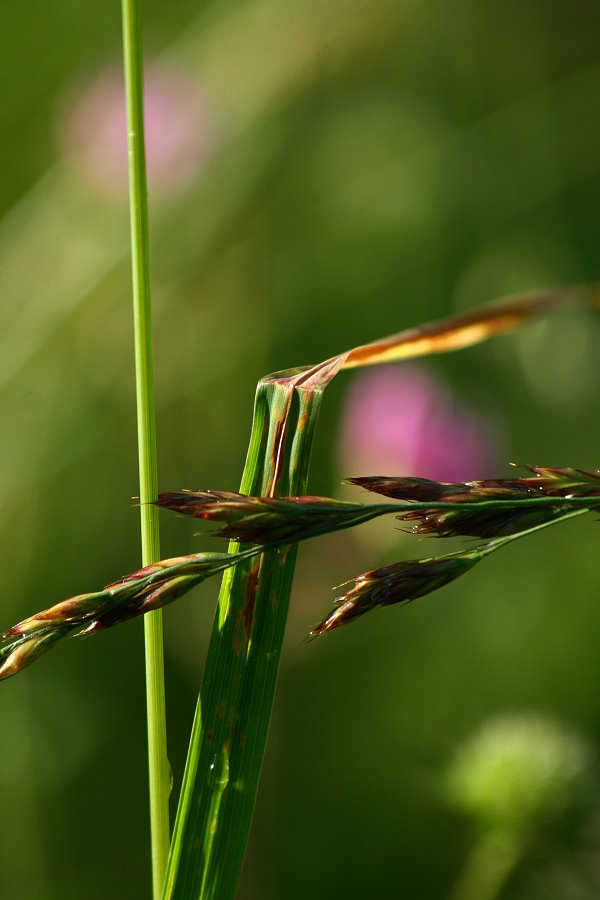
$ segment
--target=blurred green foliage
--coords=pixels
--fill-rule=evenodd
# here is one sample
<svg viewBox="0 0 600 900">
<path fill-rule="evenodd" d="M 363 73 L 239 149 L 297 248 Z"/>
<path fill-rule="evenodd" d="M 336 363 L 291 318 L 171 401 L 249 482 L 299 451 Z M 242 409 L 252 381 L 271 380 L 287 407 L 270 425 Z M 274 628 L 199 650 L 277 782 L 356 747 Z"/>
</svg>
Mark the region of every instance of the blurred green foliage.
<svg viewBox="0 0 600 900">
<path fill-rule="evenodd" d="M 600 133 L 595 114 L 600 83 L 600 7 L 589 0 L 425 3 L 372 0 L 212 2 L 199 8 L 188 0 L 148 1 L 144 11 L 147 56 L 194 86 L 205 104 L 212 151 L 186 186 L 166 193 L 150 183 L 160 489 L 238 487 L 247 442 L 255 382 L 265 372 L 319 360 L 356 344 L 517 290 L 600 279 Z M 594 524 L 577 521 L 509 548 L 442 593 L 399 610 L 387 609 L 312 645 L 299 642 L 330 605 L 330 586 L 389 559 L 419 555 L 418 543 L 378 550 L 359 533 L 335 535 L 302 547 L 270 738 L 240 898 L 445 898 L 474 840 L 470 825 L 451 809 L 442 790 L 443 771 L 455 747 L 488 716 L 508 710 L 539 710 L 572 723 L 594 743 L 600 739 L 600 642 Z M 4 627 L 61 598 L 104 584 L 139 565 L 134 397 L 126 201 L 119 202 L 106 173 L 92 184 L 60 132 L 70 107 L 95 75 L 119 63 L 119 4 L 56 3 L 3 4 L 0 211 L 0 472 Z M 0 895 L 15 900 L 149 896 L 149 868 L 142 629 L 136 622 L 95 638 L 68 643 L 2 687 Z M 462 399 L 501 422 L 507 459 L 549 465 L 598 466 L 598 321 L 576 314 L 528 327 L 522 334 L 436 361 L 431 366 Z M 209 582 L 166 613 L 167 691 L 170 757 L 178 790 L 217 589 Z M 598 866 L 589 855 L 599 836 L 594 823 L 578 844 L 541 852 L 518 868 L 505 890 L 507 898 L 591 898 Z M 344 474 L 338 463 L 336 433 L 349 375 L 341 375 L 328 391 L 315 454 L 311 490 L 334 495 Z M 193 523 L 162 517 L 163 556 L 198 550 Z"/>
</svg>

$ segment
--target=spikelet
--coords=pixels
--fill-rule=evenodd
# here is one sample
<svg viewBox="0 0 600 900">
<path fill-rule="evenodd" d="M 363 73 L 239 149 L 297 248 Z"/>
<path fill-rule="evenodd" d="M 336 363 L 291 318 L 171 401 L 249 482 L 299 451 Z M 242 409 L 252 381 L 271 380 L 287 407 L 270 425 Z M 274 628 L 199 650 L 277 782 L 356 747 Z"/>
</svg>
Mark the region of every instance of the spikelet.
<svg viewBox="0 0 600 900">
<path fill-rule="evenodd" d="M 344 502 L 325 497 L 309 496 L 278 498 L 249 496 L 229 491 L 204 490 L 200 491 L 185 491 L 159 494 L 156 505 L 202 520 L 223 523 L 215 532 L 217 536 L 236 540 L 242 543 L 265 544 L 284 544 L 298 541 L 355 525 L 382 514 L 382 509 L 378 507 Z M 383 511 L 394 511 L 388 505 Z"/>
<path fill-rule="evenodd" d="M 203 580 L 226 569 L 253 554 L 254 550 L 232 555 L 226 554 L 202 553 L 172 558 L 141 568 L 108 585 L 104 590 L 69 598 L 22 621 L 0 636 L 0 680 L 15 674 L 33 662 L 63 637 L 95 633 L 164 606 L 181 596 Z"/>
<path fill-rule="evenodd" d="M 377 607 L 409 602 L 434 591 L 464 574 L 483 558 L 486 553 L 479 548 L 427 559 L 403 561 L 361 574 L 345 584 L 353 584 L 352 588 L 336 600 L 336 608 L 320 623 L 310 631 L 309 638 L 313 638 L 339 627 Z"/>
</svg>

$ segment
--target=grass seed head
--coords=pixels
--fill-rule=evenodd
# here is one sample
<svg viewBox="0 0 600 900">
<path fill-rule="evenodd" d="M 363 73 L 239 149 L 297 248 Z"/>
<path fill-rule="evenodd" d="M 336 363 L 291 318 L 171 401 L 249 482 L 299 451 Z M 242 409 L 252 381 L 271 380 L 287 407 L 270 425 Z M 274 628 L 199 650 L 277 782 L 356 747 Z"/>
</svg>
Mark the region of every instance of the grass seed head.
<svg viewBox="0 0 600 900">
<path fill-rule="evenodd" d="M 320 623 L 311 630 L 309 637 L 315 637 L 339 627 L 377 607 L 406 603 L 432 592 L 464 574 L 483 557 L 479 550 L 469 550 L 430 559 L 404 561 L 361 574 L 347 584 L 354 584 L 351 589 L 337 599 L 335 609 Z"/>
</svg>

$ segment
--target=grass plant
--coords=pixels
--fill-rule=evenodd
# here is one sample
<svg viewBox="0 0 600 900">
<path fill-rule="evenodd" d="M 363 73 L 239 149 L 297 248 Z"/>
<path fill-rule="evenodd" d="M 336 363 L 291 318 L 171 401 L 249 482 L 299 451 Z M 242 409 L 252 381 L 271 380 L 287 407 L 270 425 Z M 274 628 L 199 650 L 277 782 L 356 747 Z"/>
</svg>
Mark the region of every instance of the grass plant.
<svg viewBox="0 0 600 900">
<path fill-rule="evenodd" d="M 399 562 L 355 576 L 333 611 L 308 633 L 315 638 L 377 607 L 413 600 L 447 584 L 508 543 L 559 522 L 597 510 L 600 504 L 599 472 L 570 468 L 532 467 L 528 477 L 456 484 L 367 474 L 351 480 L 358 486 L 387 498 L 377 504 L 347 503 L 308 494 L 311 453 L 324 390 L 339 371 L 459 349 L 513 329 L 538 316 L 575 305 L 600 306 L 599 288 L 566 288 L 509 300 L 362 345 L 316 365 L 287 370 L 262 378 L 257 387 L 251 437 L 239 492 L 209 490 L 158 494 L 152 353 L 147 186 L 144 141 L 142 29 L 139 0 L 122 0 L 124 60 L 128 126 L 129 179 L 142 547 L 142 567 L 99 590 L 64 600 L 8 629 L 0 638 L 0 679 L 16 674 L 65 637 L 90 635 L 144 614 L 153 892 L 155 898 L 233 900 L 247 844 L 267 740 L 299 541 L 391 514 L 416 534 L 475 537 L 485 542 L 453 553 Z M 173 833 L 169 824 L 170 775 L 167 754 L 161 608 L 216 573 L 223 576 L 191 737 Z M 160 561 L 158 525 L 159 506 L 218 524 L 218 535 L 231 540 L 227 553 L 194 553 Z"/>
<path fill-rule="evenodd" d="M 454 484 L 407 478 L 362 476 L 351 479 L 356 485 L 386 496 L 386 502 L 370 505 L 306 496 L 312 444 L 324 388 L 341 369 L 456 349 L 513 328 L 536 315 L 583 301 L 597 306 L 598 290 L 581 288 L 505 301 L 467 314 L 417 328 L 349 351 L 315 366 L 280 372 L 262 379 L 257 388 L 250 445 L 239 494 L 221 491 L 179 492 L 141 499 L 142 513 L 165 507 L 219 523 L 221 536 L 234 537 L 226 554 L 201 553 L 150 563 L 99 591 L 70 598 L 18 624 L 4 634 L 0 648 L 0 677 L 13 675 L 67 635 L 88 635 L 141 614 L 155 612 L 213 574 L 224 573 L 191 739 L 162 894 L 166 898 L 234 898 L 245 851 L 266 743 L 299 540 L 358 524 L 379 515 L 394 514 L 418 533 L 477 536 L 488 540 L 477 547 L 426 559 L 405 561 L 355 577 L 353 587 L 340 598 L 339 605 L 310 633 L 312 637 L 327 632 L 377 606 L 409 601 L 439 588 L 509 542 L 559 522 L 599 508 L 600 502 L 599 472 L 568 468 L 531 467 L 526 477 Z M 155 846 L 153 858 L 156 890 L 162 849 Z"/>
</svg>

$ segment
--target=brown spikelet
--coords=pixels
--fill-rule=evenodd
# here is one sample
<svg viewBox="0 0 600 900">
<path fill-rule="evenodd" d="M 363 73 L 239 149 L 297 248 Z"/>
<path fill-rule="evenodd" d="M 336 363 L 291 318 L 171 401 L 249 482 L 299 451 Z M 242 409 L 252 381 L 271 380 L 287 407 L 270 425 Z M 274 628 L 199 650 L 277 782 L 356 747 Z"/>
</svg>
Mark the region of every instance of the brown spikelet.
<svg viewBox="0 0 600 900">
<path fill-rule="evenodd" d="M 434 591 L 464 574 L 483 558 L 485 551 L 476 549 L 428 559 L 400 562 L 361 574 L 347 584 L 354 584 L 351 589 L 337 599 L 335 609 L 319 624 L 310 630 L 309 637 L 316 637 L 323 633 L 339 627 L 377 607 L 409 602 Z"/>
<path fill-rule="evenodd" d="M 201 553 L 172 558 L 141 568 L 108 585 L 104 590 L 71 597 L 22 621 L 0 636 L 0 680 L 16 673 L 30 664 L 63 637 L 95 633 L 168 604 L 205 579 L 253 555 L 253 550 L 231 555 L 227 554 Z"/>
<path fill-rule="evenodd" d="M 533 507 L 523 503 L 508 503 L 489 509 L 437 509 L 433 507 L 423 510 L 410 511 L 396 516 L 398 520 L 411 524 L 411 532 L 416 535 L 434 535 L 438 537 L 454 537 L 467 536 L 481 538 L 496 538 L 519 533 L 563 517 L 572 506 L 567 501 L 559 505 Z"/>
<path fill-rule="evenodd" d="M 411 477 L 371 476 L 349 478 L 346 482 L 392 499 L 425 502 L 480 502 L 488 500 L 503 500 L 515 502 L 540 496 L 569 498 L 574 497 L 600 497 L 600 470 L 588 471 L 582 469 L 532 466 L 525 466 L 524 468 L 533 473 L 533 477 L 481 480 L 466 482 L 438 482 L 423 478 Z"/>
<path fill-rule="evenodd" d="M 160 493 L 156 505 L 202 520 L 223 523 L 215 532 L 217 536 L 253 544 L 282 544 L 295 542 L 321 534 L 353 526 L 381 514 L 377 507 L 339 501 L 328 497 L 306 496 L 280 498 L 248 496 L 228 491 L 213 490 Z"/>
<path fill-rule="evenodd" d="M 53 646 L 56 642 L 70 633 L 71 629 L 67 627 L 57 627 L 48 631 L 14 640 L 9 644 L 0 647 L 0 680 L 7 678 L 17 673 L 29 665 Z"/>
</svg>

